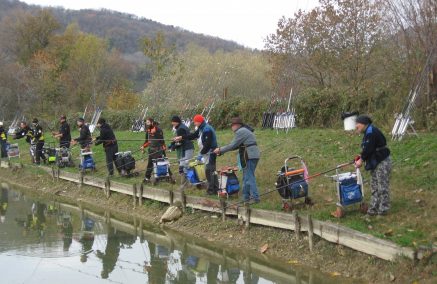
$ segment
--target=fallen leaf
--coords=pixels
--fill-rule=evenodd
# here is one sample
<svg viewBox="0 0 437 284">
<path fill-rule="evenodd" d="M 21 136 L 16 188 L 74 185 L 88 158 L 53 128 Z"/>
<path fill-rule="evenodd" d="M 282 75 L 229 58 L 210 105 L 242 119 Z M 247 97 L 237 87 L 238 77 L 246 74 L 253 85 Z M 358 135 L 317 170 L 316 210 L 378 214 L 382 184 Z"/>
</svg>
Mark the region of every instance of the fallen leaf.
<svg viewBox="0 0 437 284">
<path fill-rule="evenodd" d="M 392 236 L 393 234 L 393 229 L 389 229 L 383 233 L 385 234 L 383 235 L 388 236 Z"/>
<path fill-rule="evenodd" d="M 268 244 L 264 244 L 260 249 L 261 254 L 262 253 L 265 253 L 268 249 L 269 248 Z"/>
<path fill-rule="evenodd" d="M 368 229 L 371 230 L 373 229 L 373 226 L 372 225 L 368 225 Z"/>
<path fill-rule="evenodd" d="M 296 260 L 290 260 L 289 259 L 288 264 L 292 264 L 295 265 L 300 263 Z"/>
<path fill-rule="evenodd" d="M 328 202 L 332 202 L 333 200 L 333 198 L 325 198 L 325 201 Z"/>
<path fill-rule="evenodd" d="M 329 274 L 333 277 L 339 276 L 342 274 L 338 272 L 332 272 Z"/>
</svg>

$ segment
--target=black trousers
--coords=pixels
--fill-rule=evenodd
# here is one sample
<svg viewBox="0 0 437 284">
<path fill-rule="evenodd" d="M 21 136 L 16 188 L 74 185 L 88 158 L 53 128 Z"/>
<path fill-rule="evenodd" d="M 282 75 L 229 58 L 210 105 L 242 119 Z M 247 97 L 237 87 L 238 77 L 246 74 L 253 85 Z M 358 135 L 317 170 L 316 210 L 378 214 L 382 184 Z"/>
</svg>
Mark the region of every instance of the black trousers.
<svg viewBox="0 0 437 284">
<path fill-rule="evenodd" d="M 70 148 L 70 141 L 60 141 L 60 146 L 59 144 L 60 148 L 66 147 L 64 148 Z"/>
<path fill-rule="evenodd" d="M 214 194 L 218 192 L 219 188 L 218 183 L 218 178 L 216 174 L 215 175 L 216 167 L 216 155 L 214 154 L 210 154 L 208 165 L 207 163 L 205 167 L 205 172 L 208 184 L 208 193 Z"/>
<path fill-rule="evenodd" d="M 41 159 L 46 160 L 46 158 L 43 152 L 43 148 L 45 143 L 42 141 L 36 143 L 36 147 L 35 160 L 36 164 L 40 164 Z"/>
<path fill-rule="evenodd" d="M 118 153 L 118 146 L 117 144 L 113 144 L 104 148 L 105 150 L 106 160 L 106 164 L 108 171 L 109 175 L 113 175 L 114 173 L 114 164 L 116 159 L 116 155 L 114 154 Z"/>
<path fill-rule="evenodd" d="M 6 145 L 6 141 L 2 141 L 0 142 L 1 146 L 0 144 L 1 148 L 1 158 L 7 158 L 8 156 L 7 157 Z"/>
</svg>

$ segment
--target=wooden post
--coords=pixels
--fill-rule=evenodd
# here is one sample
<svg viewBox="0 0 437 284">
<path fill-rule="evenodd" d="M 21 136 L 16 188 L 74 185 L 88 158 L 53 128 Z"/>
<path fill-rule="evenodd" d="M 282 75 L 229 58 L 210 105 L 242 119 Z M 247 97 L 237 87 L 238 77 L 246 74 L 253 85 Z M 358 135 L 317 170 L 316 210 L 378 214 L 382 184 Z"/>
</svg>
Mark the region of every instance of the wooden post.
<svg viewBox="0 0 437 284">
<path fill-rule="evenodd" d="M 301 274 L 300 270 L 296 270 L 296 276 L 295 274 L 296 280 L 295 284 L 296 282 L 296 284 L 300 284 L 302 283 Z"/>
<path fill-rule="evenodd" d="M 104 215 L 105 219 L 105 223 L 108 224 L 110 224 L 111 220 L 110 222 L 111 215 L 110 217 L 110 212 L 107 210 L 105 210 Z"/>
<path fill-rule="evenodd" d="M 226 221 L 226 202 L 225 198 L 220 198 L 220 202 L 222 211 L 222 220 L 223 222 Z"/>
<path fill-rule="evenodd" d="M 315 284 L 314 275 L 315 274 L 311 271 L 309 271 L 309 273 L 308 284 Z"/>
<path fill-rule="evenodd" d="M 182 208 L 183 212 L 186 212 L 186 197 L 184 189 L 182 189 L 180 195 L 181 193 L 181 198 Z"/>
<path fill-rule="evenodd" d="M 55 169 L 53 165 L 51 169 L 52 171 L 52 180 L 55 181 L 55 177 L 56 177 L 55 173 Z"/>
<path fill-rule="evenodd" d="M 169 204 L 172 205 L 173 205 L 174 201 L 174 194 L 173 190 L 170 190 L 169 193 Z"/>
<path fill-rule="evenodd" d="M 59 182 L 60 176 L 60 171 L 59 166 L 56 170 L 56 174 L 57 180 L 56 178 L 57 182 Z"/>
<path fill-rule="evenodd" d="M 138 235 L 138 228 L 137 219 L 134 215 L 133 218 L 134 232 L 135 240 Z"/>
<path fill-rule="evenodd" d="M 293 215 L 294 225 L 296 239 L 299 240 L 301 237 L 301 233 L 300 235 L 301 228 L 298 213 L 296 210 L 293 210 L 292 215 Z"/>
<path fill-rule="evenodd" d="M 106 177 L 105 186 L 105 194 L 108 199 L 109 199 L 111 194 L 110 187 L 110 178 L 108 177 Z"/>
<path fill-rule="evenodd" d="M 135 184 L 133 184 L 133 195 L 132 193 L 133 199 L 133 208 L 136 208 L 136 204 L 137 202 L 136 198 L 137 194 L 137 185 Z"/>
<path fill-rule="evenodd" d="M 79 172 L 79 180 L 80 186 L 83 186 L 84 180 L 84 172 L 85 171 L 81 170 Z"/>
<path fill-rule="evenodd" d="M 313 229 L 313 224 L 311 215 L 309 213 L 308 218 L 308 234 L 309 246 L 311 253 L 313 250 L 313 244 L 314 246 L 313 239 L 314 234 Z"/>
<path fill-rule="evenodd" d="M 138 204 L 140 208 L 143 204 L 143 200 L 144 186 L 142 182 L 139 189 L 139 195 Z"/>
<path fill-rule="evenodd" d="M 144 241 L 143 223 L 143 221 L 140 217 L 139 228 L 140 232 L 139 233 L 140 243 L 143 243 Z"/>
<path fill-rule="evenodd" d="M 249 203 L 245 203 L 245 228 L 249 229 L 250 223 L 250 208 Z"/>
</svg>

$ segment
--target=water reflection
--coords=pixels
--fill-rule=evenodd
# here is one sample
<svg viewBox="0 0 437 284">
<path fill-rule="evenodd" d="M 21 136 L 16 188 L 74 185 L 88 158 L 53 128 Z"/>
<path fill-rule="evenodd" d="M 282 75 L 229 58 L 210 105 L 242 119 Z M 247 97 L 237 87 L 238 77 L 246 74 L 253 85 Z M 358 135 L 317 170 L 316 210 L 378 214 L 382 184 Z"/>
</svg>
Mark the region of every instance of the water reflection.
<svg viewBox="0 0 437 284">
<path fill-rule="evenodd" d="M 135 220 L 131 222 L 121 221 L 112 217 L 106 212 L 99 214 L 77 206 L 50 202 L 24 196 L 17 192 L 2 189 L 0 204 L 1 223 L 0 228 L 0 271 L 8 271 L 6 278 L 4 283 L 39 283 L 48 279 L 48 283 L 93 283 L 108 282 L 125 283 L 245 283 L 330 283 L 338 283 L 338 279 L 330 279 L 314 272 L 296 272 L 285 264 L 277 265 L 271 258 L 256 259 L 237 251 L 229 251 L 204 242 L 185 238 L 173 232 L 164 232 L 155 227 L 143 226 L 142 222 Z M 8 199 L 13 195 L 12 202 Z"/>
</svg>

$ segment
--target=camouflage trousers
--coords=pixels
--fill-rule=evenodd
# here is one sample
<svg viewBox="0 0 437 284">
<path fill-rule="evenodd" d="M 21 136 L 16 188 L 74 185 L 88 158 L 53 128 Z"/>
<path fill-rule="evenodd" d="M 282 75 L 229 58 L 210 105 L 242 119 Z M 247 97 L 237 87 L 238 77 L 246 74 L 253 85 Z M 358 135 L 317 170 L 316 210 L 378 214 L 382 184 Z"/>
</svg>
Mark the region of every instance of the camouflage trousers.
<svg viewBox="0 0 437 284">
<path fill-rule="evenodd" d="M 385 214 L 390 208 L 390 203 L 389 180 L 392 167 L 392 162 L 390 156 L 383 161 L 378 164 L 375 170 L 371 171 L 371 198 L 368 210 L 368 214 Z"/>
</svg>

